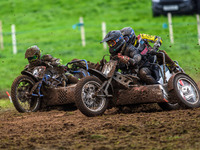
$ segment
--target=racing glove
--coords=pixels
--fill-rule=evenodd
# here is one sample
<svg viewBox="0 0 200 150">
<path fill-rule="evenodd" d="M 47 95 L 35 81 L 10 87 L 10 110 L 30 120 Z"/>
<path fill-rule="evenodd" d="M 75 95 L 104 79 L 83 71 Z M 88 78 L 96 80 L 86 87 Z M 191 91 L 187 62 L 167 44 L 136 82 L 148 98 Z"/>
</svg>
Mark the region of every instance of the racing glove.
<svg viewBox="0 0 200 150">
<path fill-rule="evenodd" d="M 133 59 L 127 56 L 124 56 L 120 53 L 118 53 L 118 58 L 121 60 L 119 61 L 125 64 L 129 63 L 130 65 L 134 66 L 136 63 L 136 59 Z"/>
<path fill-rule="evenodd" d="M 124 56 L 120 53 L 118 53 L 118 57 L 120 61 L 121 62 L 125 64 L 127 64 L 129 61 L 130 57 L 126 56 Z"/>
<path fill-rule="evenodd" d="M 154 44 L 153 49 L 155 51 L 157 51 L 159 47 L 160 47 L 162 42 L 160 41 L 162 41 L 160 37 L 159 36 L 157 40 Z"/>
</svg>

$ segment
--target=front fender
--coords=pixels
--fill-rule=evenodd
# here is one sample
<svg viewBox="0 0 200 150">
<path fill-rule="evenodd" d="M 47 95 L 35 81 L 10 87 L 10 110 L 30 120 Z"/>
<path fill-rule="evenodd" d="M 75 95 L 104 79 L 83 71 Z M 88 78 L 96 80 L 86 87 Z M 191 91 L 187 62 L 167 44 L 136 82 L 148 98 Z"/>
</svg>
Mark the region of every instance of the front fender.
<svg viewBox="0 0 200 150">
<path fill-rule="evenodd" d="M 89 68 L 88 71 L 89 73 L 95 76 L 101 80 L 102 82 L 108 79 L 107 78 L 102 72 L 101 72 L 95 69 L 93 69 Z"/>
<path fill-rule="evenodd" d="M 39 81 L 38 78 L 35 77 L 31 72 L 24 70 L 20 73 L 23 75 L 26 75 L 31 77 L 32 78 L 37 82 Z"/>
</svg>

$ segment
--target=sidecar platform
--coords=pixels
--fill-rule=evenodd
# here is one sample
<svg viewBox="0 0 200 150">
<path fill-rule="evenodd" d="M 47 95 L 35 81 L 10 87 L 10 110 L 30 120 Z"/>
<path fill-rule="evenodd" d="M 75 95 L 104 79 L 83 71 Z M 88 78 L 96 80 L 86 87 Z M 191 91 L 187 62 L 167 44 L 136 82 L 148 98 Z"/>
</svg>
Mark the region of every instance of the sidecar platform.
<svg viewBox="0 0 200 150">
<path fill-rule="evenodd" d="M 157 85 L 153 85 L 137 86 L 132 87 L 126 90 L 120 90 L 118 94 L 118 96 L 116 96 L 116 106 L 124 105 L 128 105 L 146 103 L 155 103 L 168 102 L 164 97 L 163 95 L 162 86 L 158 84 Z M 47 93 L 45 93 L 43 98 L 44 102 L 47 106 L 59 105 L 70 104 L 75 103 L 75 92 L 76 84 L 72 84 L 74 85 L 69 85 L 66 87 L 53 88 L 49 88 Z"/>
<path fill-rule="evenodd" d="M 48 106 L 59 105 L 70 104 L 75 103 L 75 99 L 74 92 L 76 85 L 77 84 L 71 84 L 73 85 L 68 85 L 67 87 L 51 88 L 50 87 L 47 91 L 47 93 L 45 93 L 43 99 L 44 103 Z"/>
<path fill-rule="evenodd" d="M 119 93 L 119 97 L 118 95 L 117 99 L 116 105 L 128 105 L 132 104 L 149 103 L 153 103 L 168 102 L 164 97 L 161 85 L 157 84 L 158 85 L 153 85 L 137 86 L 130 88 L 126 90 L 121 90 Z"/>
</svg>

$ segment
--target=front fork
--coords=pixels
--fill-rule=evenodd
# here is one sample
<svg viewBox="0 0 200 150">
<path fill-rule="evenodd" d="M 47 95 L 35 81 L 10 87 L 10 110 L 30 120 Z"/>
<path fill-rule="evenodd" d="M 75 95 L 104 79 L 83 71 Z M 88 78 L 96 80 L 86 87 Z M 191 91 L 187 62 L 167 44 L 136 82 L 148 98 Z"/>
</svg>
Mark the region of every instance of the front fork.
<svg viewBox="0 0 200 150">
<path fill-rule="evenodd" d="M 111 84 L 112 78 L 111 78 L 107 80 L 103 82 L 103 83 L 98 89 L 93 96 L 93 98 L 96 97 L 113 97 L 113 95 L 111 95 L 108 93 L 108 89 Z M 98 95 L 98 94 L 102 89 L 104 91 L 102 92 L 106 95 Z"/>
<path fill-rule="evenodd" d="M 45 74 L 42 79 L 43 80 L 41 80 L 35 84 L 35 85 L 31 90 L 31 91 L 30 95 L 33 96 L 39 97 L 39 98 L 44 96 L 45 95 L 41 94 L 41 89 L 43 82 L 47 81 L 50 77 L 50 76 Z M 37 93 L 35 94 L 32 92 L 37 91 Z"/>
</svg>

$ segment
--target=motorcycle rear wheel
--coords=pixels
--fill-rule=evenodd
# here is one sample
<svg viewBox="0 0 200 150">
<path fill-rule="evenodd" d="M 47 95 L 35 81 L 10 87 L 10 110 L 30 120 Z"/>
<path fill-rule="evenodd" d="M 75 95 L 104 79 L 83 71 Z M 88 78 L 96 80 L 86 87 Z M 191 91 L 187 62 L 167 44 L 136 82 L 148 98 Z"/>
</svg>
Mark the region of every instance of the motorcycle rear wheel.
<svg viewBox="0 0 200 150">
<path fill-rule="evenodd" d="M 194 80 L 188 76 L 184 74 L 179 74 L 175 76 L 173 84 L 174 87 L 173 91 L 174 95 L 178 100 L 179 105 L 183 108 L 195 108 L 200 107 L 200 92 L 198 87 Z"/>
<path fill-rule="evenodd" d="M 92 76 L 87 76 L 79 81 L 76 86 L 75 91 L 75 102 L 78 109 L 85 115 L 89 117 L 91 117 L 98 116 L 103 114 L 107 108 L 108 104 L 108 100 L 104 97 L 92 97 L 100 86 L 101 86 L 102 82 L 97 78 Z M 103 92 L 99 92 L 102 96 L 103 94 Z"/>
<path fill-rule="evenodd" d="M 11 88 L 11 97 L 14 105 L 17 110 L 18 111 L 23 113 L 24 112 L 33 112 L 38 111 L 40 107 L 40 103 L 41 103 L 39 98 L 31 96 L 29 94 L 32 88 L 35 84 L 35 82 L 31 77 L 24 75 L 20 75 L 22 76 L 19 76 L 14 80 L 12 85 Z"/>
</svg>

